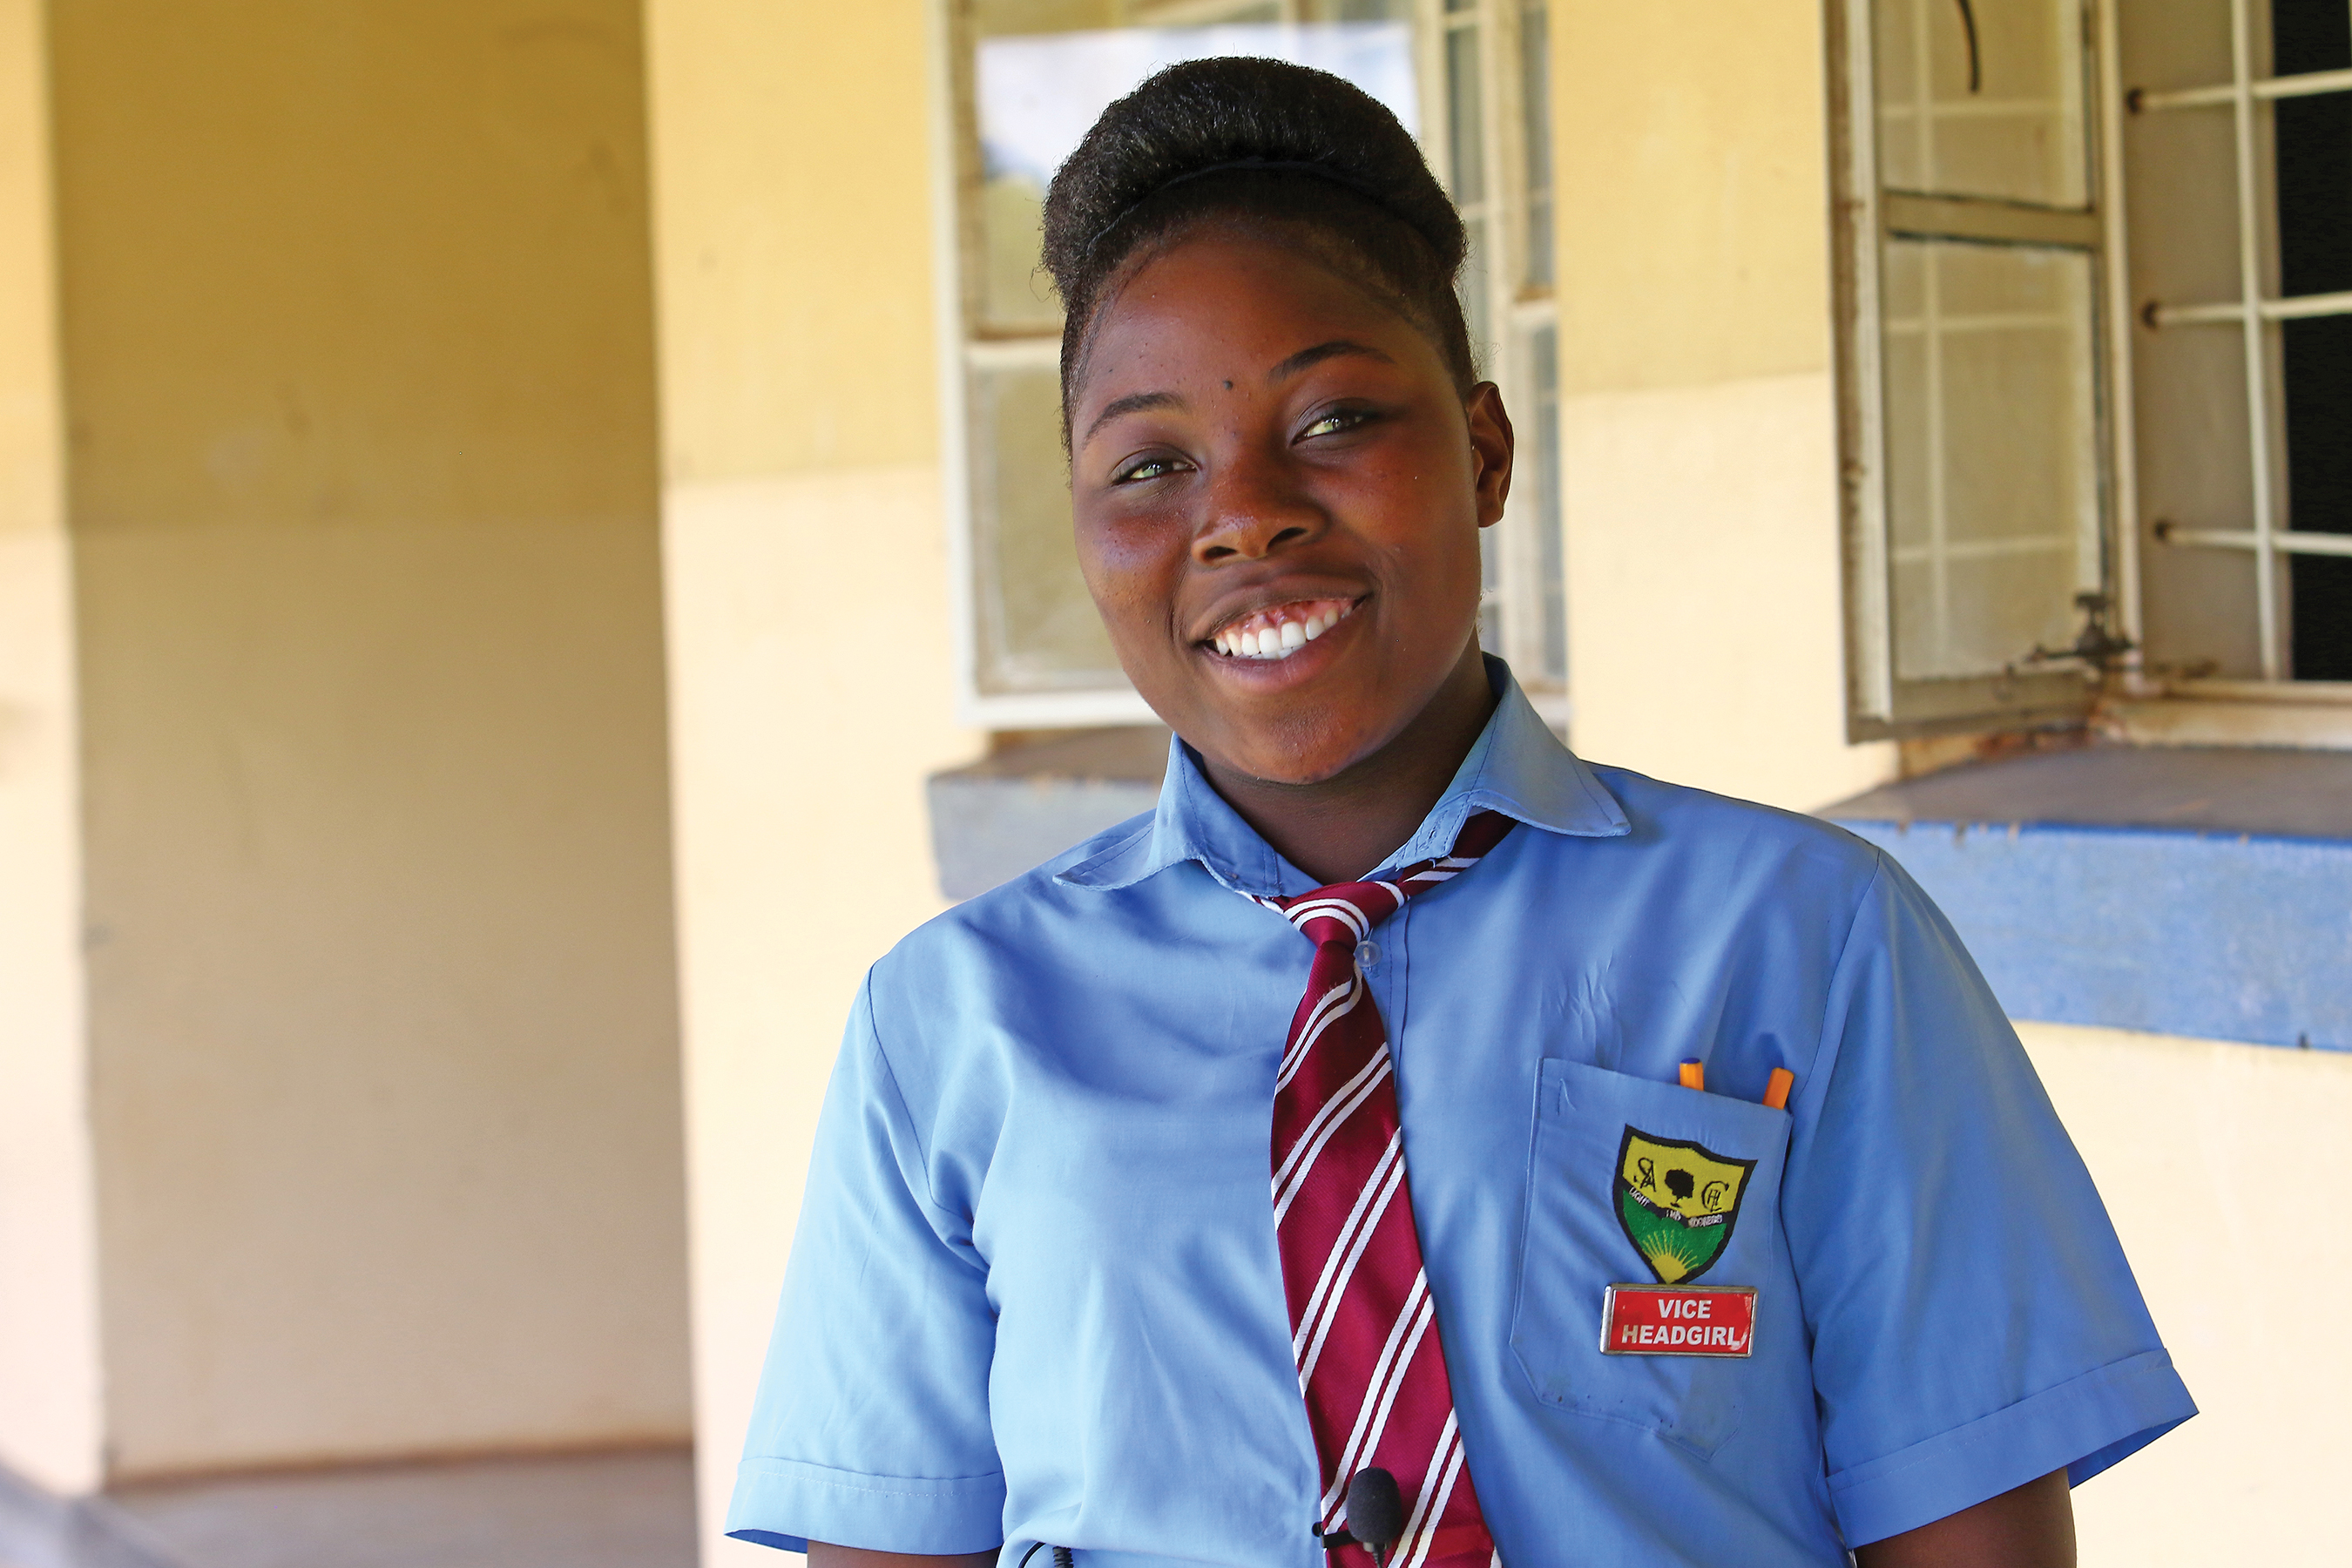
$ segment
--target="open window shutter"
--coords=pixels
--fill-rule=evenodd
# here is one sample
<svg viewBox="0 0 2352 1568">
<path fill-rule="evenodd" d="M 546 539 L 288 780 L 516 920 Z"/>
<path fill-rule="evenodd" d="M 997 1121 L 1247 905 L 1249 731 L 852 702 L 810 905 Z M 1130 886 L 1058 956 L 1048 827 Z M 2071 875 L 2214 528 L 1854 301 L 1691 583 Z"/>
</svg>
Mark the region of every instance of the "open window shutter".
<svg viewBox="0 0 2352 1568">
<path fill-rule="evenodd" d="M 2108 349 L 2103 331 L 2106 232 L 2093 181 L 2094 65 L 2078 0 L 1832 0 L 1837 87 L 1841 445 L 1847 567 L 1849 731 L 1858 738 L 2054 720 L 2086 709 L 2105 634 L 2112 458 L 2107 413 Z"/>
</svg>

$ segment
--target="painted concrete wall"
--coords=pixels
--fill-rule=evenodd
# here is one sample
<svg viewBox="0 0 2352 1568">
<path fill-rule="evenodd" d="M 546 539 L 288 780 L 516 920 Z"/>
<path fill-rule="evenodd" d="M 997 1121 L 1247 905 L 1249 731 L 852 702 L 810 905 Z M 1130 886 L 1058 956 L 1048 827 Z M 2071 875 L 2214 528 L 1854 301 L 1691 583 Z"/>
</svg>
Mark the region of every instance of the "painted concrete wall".
<svg viewBox="0 0 2352 1568">
<path fill-rule="evenodd" d="M 1553 86 L 1559 186 L 1563 458 L 1573 741 L 1583 754 L 1678 781 L 1801 810 L 1831 802 L 1893 775 L 1893 747 L 1844 743 L 1821 5 L 1811 0 L 1773 0 L 1730 14 L 1697 0 L 1627 5 L 1606 0 L 1553 0 Z"/>
<path fill-rule="evenodd" d="M 979 753 L 983 738 L 955 726 L 938 457 L 926 7 L 918 0 L 858 8 L 745 5 L 727 0 L 647 0 L 655 156 L 679 928 L 690 1135 L 697 1420 L 706 1563 L 774 1563 L 772 1552 L 724 1540 L 719 1530 L 798 1208 L 814 1114 L 855 988 L 870 962 L 939 907 L 924 815 L 923 775 Z"/>
<path fill-rule="evenodd" d="M 2334 1195 L 2341 1184 L 2335 1154 L 2352 1119 L 2352 1057 L 2037 1023 L 2019 1029 L 2109 1209 L 2158 1324 L 2202 1414 L 2074 1494 L 2083 1568 L 2182 1568 L 2214 1563 L 2337 1563 L 2352 1560 L 2352 1520 L 2330 1502 L 2340 1489 L 2347 1448 L 2335 1394 L 2352 1385 L 2352 1346 L 2328 1330 L 2327 1303 L 2343 1300 L 2352 1282 Z"/>
<path fill-rule="evenodd" d="M 46 73 L 39 5 L 12 0 L 0 7 L 0 1463 L 58 1489 L 83 1490 L 99 1477 L 101 1438 L 96 1242 L 84 1061 L 70 547 L 62 510 L 59 397 L 56 371 Z"/>
<path fill-rule="evenodd" d="M 91 0 L 52 9 L 61 341 L 68 398 L 89 979 L 88 1034 L 110 1475 L 439 1451 L 678 1438 L 688 1430 L 683 1187 L 670 923 L 649 268 L 637 13 L 625 0 L 417 0 L 329 7 L 286 0 L 223 6 Z"/>
</svg>

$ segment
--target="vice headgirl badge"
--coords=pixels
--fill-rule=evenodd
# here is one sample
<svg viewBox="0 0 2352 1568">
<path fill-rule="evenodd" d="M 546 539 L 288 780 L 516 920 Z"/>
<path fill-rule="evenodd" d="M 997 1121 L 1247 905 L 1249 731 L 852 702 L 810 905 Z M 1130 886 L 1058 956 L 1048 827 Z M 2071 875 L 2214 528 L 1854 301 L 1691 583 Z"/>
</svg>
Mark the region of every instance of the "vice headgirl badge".
<svg viewBox="0 0 2352 1568">
<path fill-rule="evenodd" d="M 1664 1354 L 1747 1357 L 1753 1352 L 1757 1294 L 1752 1288 L 1694 1285 L 1720 1258 L 1730 1240 L 1756 1161 L 1726 1157 L 1693 1142 L 1657 1137 L 1628 1125 L 1621 1142 L 1613 1181 L 1615 1211 L 1622 1229 L 1658 1284 L 1612 1284 L 1604 1293 L 1601 1350 L 1610 1354 Z"/>
</svg>

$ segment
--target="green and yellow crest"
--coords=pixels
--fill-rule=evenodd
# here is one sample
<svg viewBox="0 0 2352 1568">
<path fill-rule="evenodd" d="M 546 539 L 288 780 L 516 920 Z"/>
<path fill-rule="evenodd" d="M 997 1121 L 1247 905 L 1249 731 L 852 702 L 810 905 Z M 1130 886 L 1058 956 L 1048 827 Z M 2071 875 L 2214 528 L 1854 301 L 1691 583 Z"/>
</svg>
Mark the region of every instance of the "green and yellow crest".
<svg viewBox="0 0 2352 1568">
<path fill-rule="evenodd" d="M 1755 1160 L 1728 1160 L 1694 1142 L 1656 1138 L 1627 1126 L 1621 1146 L 1615 1180 L 1617 1214 L 1622 1229 L 1661 1284 L 1677 1284 L 1698 1279 L 1717 1260 L 1728 1242 Z"/>
</svg>

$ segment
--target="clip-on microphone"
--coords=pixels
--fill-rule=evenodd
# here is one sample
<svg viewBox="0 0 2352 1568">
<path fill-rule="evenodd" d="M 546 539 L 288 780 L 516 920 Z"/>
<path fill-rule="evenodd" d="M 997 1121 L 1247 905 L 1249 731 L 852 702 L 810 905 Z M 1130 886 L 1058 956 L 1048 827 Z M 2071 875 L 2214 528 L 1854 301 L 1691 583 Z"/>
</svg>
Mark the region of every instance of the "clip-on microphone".
<svg viewBox="0 0 2352 1568">
<path fill-rule="evenodd" d="M 1391 1473 L 1379 1467 L 1364 1467 L 1351 1477 L 1347 1491 L 1343 1529 L 1326 1534 L 1318 1531 L 1318 1539 L 1328 1553 L 1346 1544 L 1362 1544 L 1371 1552 L 1377 1568 L 1386 1568 L 1389 1552 L 1404 1531 L 1404 1511 L 1399 1488 Z"/>
</svg>

